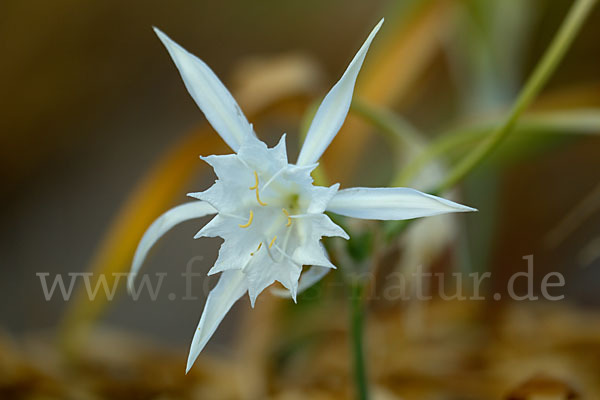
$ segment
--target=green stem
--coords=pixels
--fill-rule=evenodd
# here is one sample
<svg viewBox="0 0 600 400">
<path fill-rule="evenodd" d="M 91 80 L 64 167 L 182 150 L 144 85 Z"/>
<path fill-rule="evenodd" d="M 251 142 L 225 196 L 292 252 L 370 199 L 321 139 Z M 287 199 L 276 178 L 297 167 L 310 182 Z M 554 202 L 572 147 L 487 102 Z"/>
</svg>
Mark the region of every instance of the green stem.
<svg viewBox="0 0 600 400">
<path fill-rule="evenodd" d="M 407 165 L 394 179 L 392 186 L 407 186 L 417 174 L 427 165 L 437 159 L 459 148 L 472 145 L 479 142 L 499 127 L 500 121 L 489 121 L 489 122 L 450 131 L 441 135 Z M 560 133 L 596 133 L 600 132 L 600 109 L 577 109 L 566 111 L 552 111 L 523 115 L 514 129 L 521 134 L 529 134 L 541 132 Z"/>
<path fill-rule="evenodd" d="M 351 344 L 353 357 L 354 373 L 354 377 L 356 388 L 356 398 L 360 400 L 368 400 L 368 384 L 364 356 L 363 340 L 364 324 L 364 304 L 363 300 L 364 288 L 364 283 L 359 279 L 353 279 L 350 285 L 350 300 L 351 314 L 350 318 L 351 332 Z"/>
<path fill-rule="evenodd" d="M 578 0 L 572 7 L 553 41 L 522 90 L 504 122 L 497 129 L 492 132 L 486 141 L 476 148 L 454 167 L 435 192 L 438 193 L 443 192 L 452 187 L 460 181 L 488 156 L 508 135 L 513 129 L 523 111 L 527 108 L 543 87 L 558 65 L 595 4 L 597 0 Z"/>
</svg>

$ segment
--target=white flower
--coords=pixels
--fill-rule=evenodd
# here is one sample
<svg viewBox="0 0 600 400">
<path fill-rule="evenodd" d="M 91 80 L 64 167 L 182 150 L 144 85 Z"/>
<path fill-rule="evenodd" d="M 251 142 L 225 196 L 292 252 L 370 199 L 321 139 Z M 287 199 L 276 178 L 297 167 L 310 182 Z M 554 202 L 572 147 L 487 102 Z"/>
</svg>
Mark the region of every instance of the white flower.
<svg viewBox="0 0 600 400">
<path fill-rule="evenodd" d="M 189 92 L 213 127 L 236 154 L 201 157 L 214 168 L 218 180 L 207 191 L 189 194 L 200 201 L 178 206 L 159 217 L 145 233 L 136 251 L 128 284 L 130 289 L 149 249 L 164 233 L 180 222 L 213 214 L 217 214 L 195 237 L 220 237 L 224 239 L 216 262 L 209 274 L 221 273 L 218 284 L 210 293 L 193 339 L 187 365 L 188 371 L 232 305 L 247 291 L 253 307 L 259 293 L 276 281 L 280 282 L 295 300 L 297 293 L 319 280 L 330 269 L 335 267 L 329 260 L 320 240 L 324 236 L 349 237 L 323 212 L 328 211 L 350 217 L 383 220 L 400 220 L 453 212 L 474 211 L 471 208 L 408 188 L 356 188 L 340 190 L 338 184 L 328 187 L 313 186 L 311 171 L 342 125 L 349 109 L 356 79 L 370 44 L 382 24 L 383 19 L 373 30 L 350 64 L 342 77 L 326 96 L 315 115 L 296 163 L 288 162 L 284 135 L 277 146 L 270 149 L 256 137 L 252 127 L 229 92 L 205 63 L 175 43 L 159 30 L 154 29 L 173 59 Z M 302 266 L 313 266 L 303 275 Z"/>
</svg>

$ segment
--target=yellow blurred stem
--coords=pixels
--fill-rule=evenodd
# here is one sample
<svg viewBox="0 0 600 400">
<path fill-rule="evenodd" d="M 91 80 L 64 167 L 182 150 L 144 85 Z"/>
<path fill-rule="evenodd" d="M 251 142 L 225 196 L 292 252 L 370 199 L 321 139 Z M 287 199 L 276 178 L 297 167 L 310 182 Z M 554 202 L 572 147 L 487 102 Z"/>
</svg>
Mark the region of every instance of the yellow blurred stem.
<svg viewBox="0 0 600 400">
<path fill-rule="evenodd" d="M 154 167 L 132 193 L 108 229 L 90 264 L 92 287 L 96 285 L 98 276 L 102 274 L 107 278 L 108 287 L 112 287 L 115 280 L 114 274 L 128 271 L 134 251 L 142 235 L 154 219 L 172 205 L 174 199 L 180 195 L 184 186 L 199 169 L 206 169 L 206 164 L 199 161 L 197 154 L 201 151 L 206 154 L 216 154 L 226 152 L 226 146 L 208 125 L 190 133 L 174 146 Z M 74 354 L 88 334 L 92 324 L 102 313 L 108 304 L 108 299 L 101 289 L 94 300 L 89 300 L 85 288 L 78 285 L 73 301 L 69 303 L 62 326 L 61 336 L 62 344 L 68 354 Z"/>
<path fill-rule="evenodd" d="M 381 36 L 375 44 L 374 52 L 370 55 L 357 82 L 356 95 L 376 106 L 401 105 L 408 97 L 409 91 L 417 80 L 417 76 L 425 70 L 425 66 L 433 59 L 440 44 L 440 38 L 449 25 L 452 14 L 450 8 L 453 2 L 449 1 L 435 1 L 429 0 L 418 7 L 402 23 L 385 25 Z M 333 181 L 346 182 L 353 174 L 358 163 L 350 161 L 359 159 L 371 132 L 370 126 L 360 119 L 350 115 L 328 151 L 324 154 L 323 161 Z"/>
<path fill-rule="evenodd" d="M 375 104 L 382 103 L 392 103 L 400 105 L 409 98 L 410 90 L 415 83 L 416 77 L 422 73 L 425 65 L 430 62 L 440 46 L 440 34 L 448 29 L 452 14 L 450 11 L 451 1 L 427 0 L 414 10 L 410 16 L 396 24 L 390 24 L 381 41 L 375 48 L 369 62 L 365 64 L 360 78 L 357 83 L 357 92 L 364 100 Z"/>
</svg>

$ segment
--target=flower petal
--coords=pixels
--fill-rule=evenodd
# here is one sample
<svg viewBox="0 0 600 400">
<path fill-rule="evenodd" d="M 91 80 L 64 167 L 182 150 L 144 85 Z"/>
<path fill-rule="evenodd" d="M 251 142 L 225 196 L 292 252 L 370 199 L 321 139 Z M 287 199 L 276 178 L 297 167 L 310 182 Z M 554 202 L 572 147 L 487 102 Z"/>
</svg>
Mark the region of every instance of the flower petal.
<svg viewBox="0 0 600 400">
<path fill-rule="evenodd" d="M 326 96 L 317 111 L 309 129 L 298 158 L 297 165 L 305 165 L 317 162 L 331 142 L 341 127 L 347 115 L 351 102 L 354 88 L 357 77 L 371 42 L 383 23 L 383 18 L 372 31 L 351 62 L 343 75 Z"/>
<path fill-rule="evenodd" d="M 213 168 L 216 175 L 219 180 L 225 181 L 229 184 L 234 184 L 239 181 L 239 171 L 243 170 L 245 166 L 239 158 L 237 154 L 228 154 L 226 155 L 217 155 L 201 156 L 200 159 L 206 162 Z"/>
<path fill-rule="evenodd" d="M 245 281 L 244 273 L 239 270 L 231 270 L 223 272 L 217 284 L 209 294 L 197 329 L 192 340 L 187 363 L 186 373 L 189 371 L 200 353 L 234 303 L 248 290 Z"/>
<path fill-rule="evenodd" d="M 253 192 L 247 189 L 254 180 L 253 174 L 246 169 L 242 169 L 237 172 L 238 181 L 234 181 L 233 179 L 225 180 L 218 179 L 211 187 L 202 192 L 190 193 L 186 194 L 190 197 L 207 202 L 213 206 L 220 213 L 230 213 L 234 214 L 246 200 L 253 198 Z"/>
<path fill-rule="evenodd" d="M 254 307 L 257 297 L 266 288 L 276 281 L 280 282 L 292 295 L 295 299 L 298 284 L 298 280 L 302 271 L 302 267 L 284 255 L 275 247 L 270 249 L 266 245 L 264 250 L 256 252 L 252 259 L 243 270 L 245 274 L 248 287 L 248 293 L 252 307 Z"/>
<path fill-rule="evenodd" d="M 311 189 L 312 195 L 310 204 L 307 209 L 307 213 L 323 213 L 326 209 L 328 204 L 335 195 L 339 189 L 339 182 L 329 187 L 317 186 L 312 186 Z"/>
<path fill-rule="evenodd" d="M 317 242 L 324 236 L 331 237 L 341 237 L 347 240 L 350 239 L 348 235 L 341 227 L 336 224 L 325 214 L 308 214 L 299 219 L 298 220 L 298 233 L 303 244 L 310 240 Z"/>
<path fill-rule="evenodd" d="M 454 212 L 466 212 L 478 210 L 448 200 L 408 188 L 352 188 L 338 191 L 329 204 L 327 210 L 342 215 L 356 218 L 382 220 L 402 220 Z"/>
<path fill-rule="evenodd" d="M 193 238 L 208 237 L 222 237 L 224 240 L 219 250 L 219 255 L 214 265 L 208 273 L 210 275 L 232 269 L 241 269 L 247 264 L 251 257 L 251 253 L 256 250 L 260 239 L 256 234 L 249 234 L 240 229 L 238 221 L 229 217 L 218 214 L 197 233 Z"/>
<path fill-rule="evenodd" d="M 292 257 L 298 264 L 303 265 L 321 266 L 330 269 L 336 269 L 335 265 L 331 263 L 324 246 L 321 241 L 313 240 L 307 240 L 303 245 L 296 248 L 292 256 Z"/>
<path fill-rule="evenodd" d="M 170 39 L 167 35 L 158 29 L 153 29 L 170 54 L 178 69 L 188 91 L 212 126 L 229 146 L 236 152 L 247 136 L 254 136 L 253 128 L 249 123 L 233 97 L 223 84 L 210 68 L 201 60 Z"/>
<path fill-rule="evenodd" d="M 271 175 L 275 173 L 285 166 L 287 166 L 287 155 L 285 147 L 285 136 L 282 136 L 283 142 L 280 141 L 276 147 L 269 149 L 265 143 L 255 138 L 249 138 L 244 142 L 238 152 L 239 159 L 248 167 L 252 170 L 256 170 L 265 174 Z"/>
<path fill-rule="evenodd" d="M 303 292 L 321 280 L 330 270 L 330 268 L 323 267 L 319 266 L 311 266 L 308 270 L 301 275 L 298 286 L 297 291 L 297 295 Z M 289 290 L 278 288 L 271 289 L 271 293 L 276 296 L 282 298 L 292 298 L 292 295 Z"/>
<path fill-rule="evenodd" d="M 147 254 L 156 241 L 177 224 L 191 219 L 203 217 L 218 212 L 209 204 L 202 201 L 196 201 L 177 206 L 166 212 L 156 219 L 145 232 L 139 243 L 134 255 L 130 273 L 128 277 L 128 290 L 131 292 L 135 278 Z"/>
</svg>

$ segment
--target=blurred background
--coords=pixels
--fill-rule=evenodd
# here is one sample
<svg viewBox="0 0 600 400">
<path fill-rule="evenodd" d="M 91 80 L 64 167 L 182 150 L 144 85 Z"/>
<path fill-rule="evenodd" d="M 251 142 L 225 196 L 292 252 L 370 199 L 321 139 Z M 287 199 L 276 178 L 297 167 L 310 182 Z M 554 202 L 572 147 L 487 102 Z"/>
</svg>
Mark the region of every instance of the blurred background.
<svg viewBox="0 0 600 400">
<path fill-rule="evenodd" d="M 319 305 L 303 314 L 265 293 L 251 314 L 246 299 L 237 304 L 208 346 L 206 360 L 185 380 L 185 354 L 213 279 L 194 278 L 194 301 L 184 300 L 186 264 L 204 276 L 215 260 L 219 239 L 191 239 L 204 221 L 185 222 L 161 241 L 144 266 L 148 274 L 167 273 L 158 299 L 121 297 L 122 286 L 113 302 L 45 299 L 37 273 L 62 274 L 87 271 L 126 272 L 138 239 L 152 220 L 171 207 L 186 201 L 185 193 L 206 189 L 215 177 L 196 156 L 228 152 L 187 93 L 172 61 L 150 28 L 155 25 L 208 64 L 234 94 L 262 139 L 271 144 L 286 131 L 291 155 L 296 154 L 303 123 L 313 102 L 319 100 L 340 76 L 371 28 L 382 16 L 387 19 L 359 74 L 355 98 L 401 117 L 418 136 L 416 144 L 392 146 L 381 130 L 354 111 L 323 160 L 328 178 L 345 186 L 389 186 L 427 145 L 448 133 L 495 124 L 504 116 L 574 2 L 567 0 L 414 0 L 262 2 L 155 1 L 6 1 L 0 3 L 0 88 L 0 169 L 1 173 L 0 288 L 2 398 L 243 398 L 224 382 L 233 367 L 222 360 L 241 360 L 266 372 L 246 372 L 242 385 L 248 398 L 344 398 L 348 397 L 346 348 L 299 355 L 285 353 L 292 345 L 277 338 L 277 346 L 266 344 L 280 333 L 275 326 L 333 324 L 324 334 L 326 344 L 344 336 L 345 323 L 312 316 L 338 312 L 343 289 L 331 289 Z M 376 398 L 527 398 L 527 382 L 562 393 L 592 398 L 599 395 L 597 379 L 590 377 L 600 364 L 600 296 L 600 156 L 600 10 L 594 10 L 546 87 L 530 109 L 532 128 L 508 141 L 466 178 L 452 195 L 481 212 L 457 218 L 434 217 L 432 226 L 405 232 L 392 256 L 438 270 L 492 271 L 489 293 L 504 293 L 509 276 L 528 267 L 523 257 L 534 254 L 536 289 L 545 273 L 556 271 L 565 275 L 564 300 L 558 305 L 514 305 L 491 301 L 480 304 L 431 305 L 430 315 L 417 318 L 425 328 L 414 333 L 411 305 L 372 301 L 372 340 L 396 339 L 406 347 L 388 347 L 396 362 L 380 362 L 381 350 L 372 350 Z M 426 190 L 473 147 L 473 139 L 434 159 L 435 172 L 406 178 L 404 184 Z M 60 354 L 60 338 L 87 343 L 82 349 L 63 351 L 94 363 L 75 375 Z M 128 363 L 158 349 L 170 349 L 158 356 L 167 372 Z M 544 346 L 523 359 L 513 357 L 543 337 Z M 104 384 L 89 384 L 86 374 L 99 373 Z M 128 371 L 133 377 L 115 379 L 116 371 Z M 83 382 L 74 393 L 65 382 Z M 171 377 L 153 385 L 149 376 Z M 410 247 L 411 237 L 420 238 L 421 247 Z M 425 332 L 439 333 L 433 340 Z"/>
<path fill-rule="evenodd" d="M 0 28 L 3 32 L 2 88 L 2 150 L 2 271 L 6 274 L 2 290 L 2 313 L 7 328 L 18 332 L 55 326 L 64 308 L 63 300 L 46 304 L 35 272 L 84 272 L 96 248 L 123 204 L 147 171 L 176 143 L 206 121 L 189 97 L 171 60 L 151 28 L 156 25 L 192 52 L 203 58 L 234 92 L 236 67 L 252 57 L 276 57 L 296 54 L 307 59 L 319 81 L 312 84 L 313 96 L 320 96 L 344 69 L 371 27 L 381 16 L 382 5 L 353 2 L 351 7 L 342 2 L 293 4 L 284 5 L 274 1 L 259 4 L 199 2 L 162 3 L 156 2 L 87 4 L 76 2 L 3 2 Z M 192 255 L 206 254 L 206 262 L 200 267 L 207 271 L 216 254 L 217 240 L 209 245 L 188 239 L 198 223 L 183 227 L 168 238 L 179 252 L 189 251 L 176 261 L 168 250 L 163 259 L 159 253 L 151 262 L 153 272 L 184 265 Z M 139 308 L 120 313 L 124 321 L 147 319 L 144 327 L 187 342 L 190 329 L 173 329 L 179 323 L 154 325 L 160 312 L 155 308 L 150 315 L 142 315 Z M 214 178 L 203 170 L 204 175 L 192 180 L 177 193 L 169 206 L 188 201 L 185 194 L 209 185 Z M 277 131 L 265 132 L 266 137 L 276 137 L 284 131 L 296 134 L 299 122 L 293 120 Z M 203 167 L 198 155 L 209 155 L 201 148 L 193 149 L 191 166 Z M 188 305 L 194 326 L 202 303 Z M 164 315 L 174 315 L 169 304 Z M 211 130 L 203 135 L 216 136 Z"/>
</svg>

